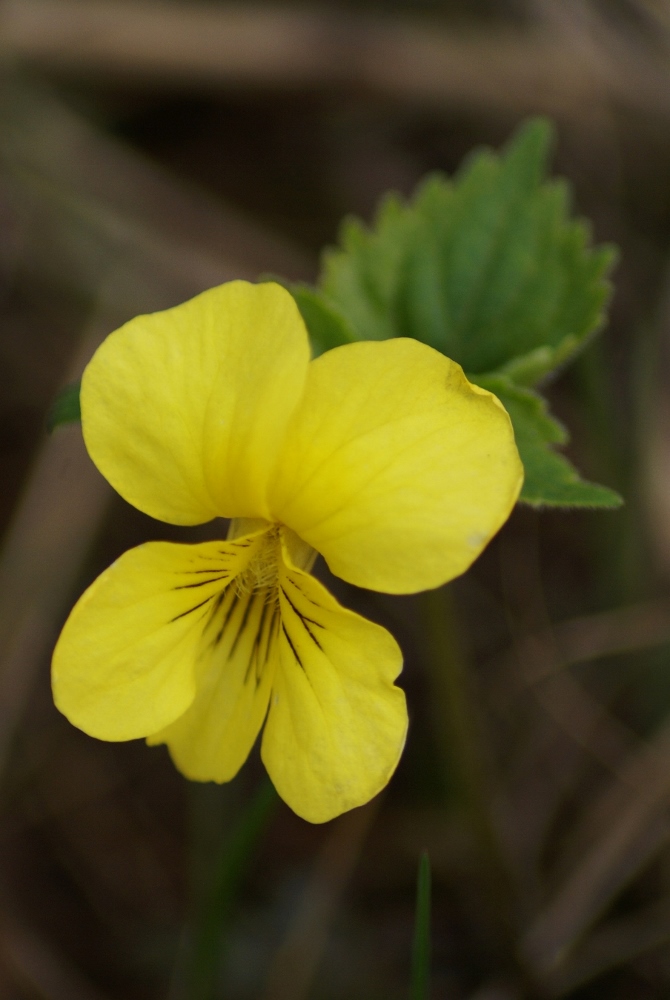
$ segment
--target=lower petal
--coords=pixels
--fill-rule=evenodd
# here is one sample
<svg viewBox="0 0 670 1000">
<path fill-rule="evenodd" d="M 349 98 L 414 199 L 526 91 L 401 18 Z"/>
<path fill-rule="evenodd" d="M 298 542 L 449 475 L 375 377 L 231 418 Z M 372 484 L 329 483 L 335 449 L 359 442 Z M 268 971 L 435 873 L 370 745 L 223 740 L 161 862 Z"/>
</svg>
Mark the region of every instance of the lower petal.
<svg viewBox="0 0 670 1000">
<path fill-rule="evenodd" d="M 273 588 L 240 594 L 234 583 L 226 593 L 208 631 L 197 671 L 197 694 L 189 709 L 171 725 L 149 737 L 149 744 L 166 743 L 176 766 L 188 778 L 193 780 L 225 782 L 233 778 L 248 756 L 266 715 L 276 659 L 276 639 L 279 626 L 279 610 Z"/>
<path fill-rule="evenodd" d="M 99 576 L 78 601 L 67 620 L 55 648 L 52 665 L 52 681 L 55 704 L 72 723 L 94 737 L 107 740 L 127 740 L 153 733 L 175 720 L 187 710 L 196 694 L 196 664 L 201 653 L 202 641 L 224 587 L 247 566 L 263 535 L 231 542 L 208 542 L 197 545 L 151 542 L 128 551 Z"/>
<path fill-rule="evenodd" d="M 296 813 L 311 822 L 324 822 L 371 799 L 388 783 L 402 753 L 408 725 L 404 692 L 393 684 L 402 667 L 402 653 L 389 632 L 341 606 L 315 578 L 293 567 L 282 569 L 280 580 L 281 629 L 278 638 L 278 661 L 269 714 L 262 740 L 262 759 L 278 792 Z"/>
</svg>

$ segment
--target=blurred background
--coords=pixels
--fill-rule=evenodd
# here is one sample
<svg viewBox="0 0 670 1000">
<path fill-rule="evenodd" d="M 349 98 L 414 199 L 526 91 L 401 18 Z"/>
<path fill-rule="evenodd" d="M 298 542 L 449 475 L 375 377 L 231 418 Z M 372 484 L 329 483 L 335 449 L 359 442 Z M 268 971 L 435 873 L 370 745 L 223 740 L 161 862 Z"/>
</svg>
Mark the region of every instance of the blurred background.
<svg viewBox="0 0 670 1000">
<path fill-rule="evenodd" d="M 666 0 L 416 0 L 237 3 L 191 0 L 2 0 L 0 7 L 0 514 L 5 539 L 0 558 L 0 1000 L 391 1000 L 408 997 L 417 861 L 427 847 L 433 867 L 432 1000 L 514 1000 L 550 998 L 654 1000 L 670 996 L 670 97 L 670 2 Z M 256 757 L 229 786 L 188 785 L 173 768 L 164 747 L 98 743 L 71 727 L 50 702 L 49 657 L 64 616 L 82 589 L 122 551 L 145 540 L 206 537 L 151 521 L 113 495 L 87 459 L 76 424 L 47 435 L 46 416 L 59 389 L 77 377 L 100 339 L 133 314 L 171 306 L 223 280 L 269 274 L 314 281 L 320 253 L 348 212 L 368 219 L 387 188 L 409 194 L 427 170 L 453 171 L 478 144 L 499 146 L 527 115 L 548 114 L 558 127 L 554 169 L 572 181 L 576 211 L 592 220 L 595 239 L 621 246 L 611 321 L 604 333 L 549 390 L 553 409 L 572 431 L 571 455 L 583 473 L 623 492 L 627 506 L 614 513 L 518 510 L 475 566 L 450 589 L 449 646 L 471 694 L 467 743 L 481 795 L 474 809 L 455 776 L 463 771 L 446 736 L 462 708 L 429 667 L 446 636 L 422 627 L 425 603 L 359 592 L 317 570 L 342 602 L 390 628 L 402 644 L 412 725 L 407 749 L 392 784 L 376 802 L 322 827 L 310 827 L 268 796 Z"/>
</svg>

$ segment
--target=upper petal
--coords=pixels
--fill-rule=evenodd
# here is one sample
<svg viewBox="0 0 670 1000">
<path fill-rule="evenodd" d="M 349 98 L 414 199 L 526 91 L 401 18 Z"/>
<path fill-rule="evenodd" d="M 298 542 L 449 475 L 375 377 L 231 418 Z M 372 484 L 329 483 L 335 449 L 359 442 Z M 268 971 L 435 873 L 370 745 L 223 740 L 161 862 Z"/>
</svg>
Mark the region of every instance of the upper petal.
<svg viewBox="0 0 670 1000">
<path fill-rule="evenodd" d="M 465 571 L 509 515 L 521 488 L 523 473 L 509 416 L 494 395 L 468 383 L 459 365 L 422 343 L 401 338 L 382 342 L 358 342 L 329 351 L 310 364 L 304 395 L 290 422 L 277 474 L 270 491 L 273 514 L 323 555 L 334 573 L 356 585 L 391 593 L 409 593 L 437 586 Z"/>
<path fill-rule="evenodd" d="M 290 416 L 302 392 L 309 359 L 308 337 L 295 302 L 288 292 L 274 283 L 255 285 L 236 280 L 210 290 L 175 308 L 131 320 L 104 341 L 85 370 L 81 392 L 83 433 L 89 453 L 104 476 L 126 500 L 153 517 L 173 523 L 190 524 L 206 522 L 216 516 L 263 517 L 267 515 L 266 483 L 274 466 Z"/>
<path fill-rule="evenodd" d="M 281 628 L 278 634 L 278 659 L 269 712 L 262 740 L 262 759 L 279 794 L 296 813 L 311 822 L 324 822 L 343 812 L 367 802 L 386 785 L 396 767 L 403 748 L 407 729 L 407 713 L 403 691 L 393 684 L 402 666 L 402 653 L 392 636 L 384 629 L 343 608 L 316 579 L 295 567 L 285 566 L 280 571 Z"/>
<path fill-rule="evenodd" d="M 62 631 L 53 654 L 52 679 L 55 704 L 73 724 L 99 739 L 126 740 L 152 734 L 185 713 L 196 694 L 196 663 L 200 657 L 205 633 L 218 608 L 219 595 L 235 576 L 246 568 L 262 536 L 230 542 L 209 542 L 196 545 L 150 542 L 125 553 L 93 582 L 74 607 Z"/>
</svg>

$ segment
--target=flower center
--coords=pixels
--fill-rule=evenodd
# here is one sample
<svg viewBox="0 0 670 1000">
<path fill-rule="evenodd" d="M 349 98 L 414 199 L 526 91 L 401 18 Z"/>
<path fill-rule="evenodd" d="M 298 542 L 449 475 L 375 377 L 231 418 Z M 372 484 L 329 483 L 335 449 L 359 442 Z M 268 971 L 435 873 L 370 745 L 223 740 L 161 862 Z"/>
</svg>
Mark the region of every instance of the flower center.
<svg viewBox="0 0 670 1000">
<path fill-rule="evenodd" d="M 279 571 L 280 550 L 279 525 L 272 525 L 259 541 L 258 548 L 246 569 L 236 577 L 235 584 L 238 594 L 242 596 L 261 590 L 268 590 L 268 597 L 275 594 Z"/>
<path fill-rule="evenodd" d="M 277 596 L 277 587 L 282 557 L 282 541 L 285 545 L 290 563 L 299 569 L 309 572 L 317 556 L 317 552 L 290 529 L 279 523 L 271 523 L 259 519 L 237 518 L 231 521 L 228 533 L 228 540 L 236 539 L 256 532 L 265 527 L 265 531 L 256 540 L 256 549 L 246 569 L 235 578 L 235 586 L 239 596 L 249 595 L 255 592 L 265 590 L 269 601 Z"/>
</svg>

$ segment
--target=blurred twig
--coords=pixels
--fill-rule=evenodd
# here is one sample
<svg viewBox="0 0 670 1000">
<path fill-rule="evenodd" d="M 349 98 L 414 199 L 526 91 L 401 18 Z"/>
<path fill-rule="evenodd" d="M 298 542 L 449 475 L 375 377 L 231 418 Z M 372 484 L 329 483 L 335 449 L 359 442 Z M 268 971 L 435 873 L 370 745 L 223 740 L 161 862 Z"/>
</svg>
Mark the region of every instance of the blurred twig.
<svg viewBox="0 0 670 1000">
<path fill-rule="evenodd" d="M 667 63 L 655 52 L 641 49 L 594 9 L 574 1 L 560 4 L 569 11 L 564 17 L 521 30 L 455 32 L 434 19 L 365 16 L 306 7 L 281 7 L 245 4 L 206 5 L 114 0 L 3 0 L 0 22 L 0 50 L 30 63 L 62 70 L 150 79 L 173 86 L 238 84 L 279 87 L 351 87 L 423 101 L 447 101 L 515 114 L 537 111 L 583 120 L 591 115 L 595 93 L 634 107 L 670 114 Z M 580 24 L 582 44 L 575 45 L 573 7 Z"/>
</svg>

